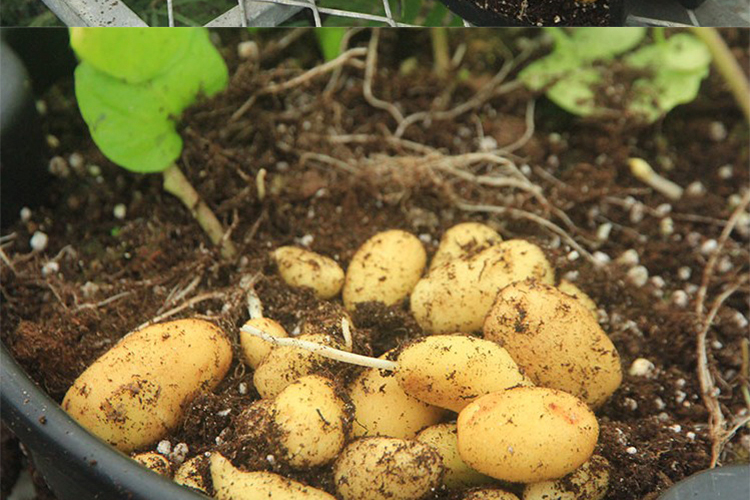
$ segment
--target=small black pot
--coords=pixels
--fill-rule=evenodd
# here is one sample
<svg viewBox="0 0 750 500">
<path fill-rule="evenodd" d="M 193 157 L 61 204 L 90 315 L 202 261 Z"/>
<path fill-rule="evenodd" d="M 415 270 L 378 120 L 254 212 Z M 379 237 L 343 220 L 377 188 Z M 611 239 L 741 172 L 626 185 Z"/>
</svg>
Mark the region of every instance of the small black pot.
<svg viewBox="0 0 750 500">
<path fill-rule="evenodd" d="M 703 4 L 706 0 L 679 0 L 681 5 L 687 9 L 694 9 L 698 7 Z"/>
<path fill-rule="evenodd" d="M 60 500 L 102 499 L 155 500 L 206 500 L 205 496 L 192 491 L 150 471 L 94 436 L 79 425 L 33 382 L 12 358 L 4 346 L 0 343 L 0 407 L 2 411 L 2 420 L 16 435 L 28 451 L 36 469 L 41 473 L 50 488 Z"/>
<path fill-rule="evenodd" d="M 441 0 L 450 10 L 468 22 L 476 26 L 489 27 L 520 27 L 529 25 L 520 23 L 515 19 L 506 18 L 491 10 L 486 10 L 469 0 Z M 624 0 L 610 0 L 610 26 L 623 26 L 625 19 Z"/>
</svg>

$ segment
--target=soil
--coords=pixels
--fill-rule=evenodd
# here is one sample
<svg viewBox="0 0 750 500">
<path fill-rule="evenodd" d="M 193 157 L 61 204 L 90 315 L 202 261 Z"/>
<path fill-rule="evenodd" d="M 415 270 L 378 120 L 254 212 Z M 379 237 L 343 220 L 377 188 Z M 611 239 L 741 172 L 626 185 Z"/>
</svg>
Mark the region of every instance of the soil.
<svg viewBox="0 0 750 500">
<path fill-rule="evenodd" d="M 601 308 L 600 321 L 621 354 L 625 375 L 622 386 L 599 411 L 601 434 L 597 451 L 613 465 L 608 500 L 652 499 L 675 482 L 710 465 L 708 418 L 696 372 L 696 339 L 702 323 L 695 313 L 695 301 L 709 254 L 733 210 L 729 199 L 748 185 L 748 127 L 720 78 L 712 72 L 697 99 L 649 127 L 624 120 L 595 121 L 572 118 L 542 98 L 537 100 L 534 134 L 508 155 L 543 192 L 546 202 L 513 188 L 488 188 L 426 162 L 423 145 L 453 156 L 479 151 L 484 144 L 507 146 L 523 138 L 530 94 L 516 86 L 455 119 L 419 121 L 406 129 L 401 141 L 391 136 L 397 126 L 392 115 L 363 98 L 363 67 L 346 66 L 333 82 L 328 74 L 282 92 L 259 96 L 247 114 L 231 118 L 250 95 L 316 65 L 312 33 L 305 33 L 281 52 L 280 44 L 295 32 L 265 33 L 258 60 L 240 61 L 235 44 L 249 33 L 219 31 L 218 35 L 232 75 L 227 91 L 186 111 L 180 126 L 186 144 L 179 165 L 223 223 L 241 252 L 236 262 L 223 260 L 182 205 L 162 190 L 159 177 L 129 174 L 108 162 L 94 146 L 76 110 L 71 81 L 63 81 L 46 94 L 45 132 L 61 139 L 55 150 L 58 178 L 50 190 L 47 204 L 11 226 L 1 245 L 12 267 L 2 264 L 2 340 L 34 380 L 59 402 L 76 377 L 127 332 L 156 316 L 206 318 L 219 324 L 231 337 L 239 361 L 238 328 L 247 318 L 241 279 L 252 276 L 265 313 L 293 332 L 305 322 L 327 322 L 341 306 L 340 299 L 322 303 L 310 291 L 290 288 L 280 279 L 268 252 L 287 244 L 305 245 L 346 265 L 360 244 L 377 232 L 398 227 L 420 236 L 431 256 L 443 232 L 455 223 L 474 219 L 492 225 L 506 238 L 526 238 L 541 246 L 557 271 L 589 294 Z M 467 78 L 446 82 L 431 73 L 429 35 L 424 31 L 382 31 L 373 94 L 398 105 L 404 116 L 418 111 L 448 109 L 469 99 L 499 69 L 504 48 L 486 32 L 465 32 Z M 237 361 L 216 391 L 199 396 L 188 407 L 183 424 L 168 440 L 188 443 L 188 458 L 210 449 L 233 432 L 234 417 L 259 397 L 252 388 L 252 371 Z M 748 414 L 741 390 L 748 377 L 741 354 L 746 335 L 750 292 L 746 283 L 723 304 L 708 334 L 708 356 L 726 418 Z M 372 302 L 354 312 L 356 346 L 377 355 L 422 334 L 405 303 L 390 307 Z M 742 224 L 727 239 L 707 291 L 707 309 L 727 286 L 747 275 L 749 228 Z M 660 172 L 683 187 L 696 183 L 679 202 L 671 202 L 632 177 L 625 162 L 631 156 L 647 158 Z M 552 220 L 588 251 L 612 260 L 598 265 L 531 219 L 464 210 L 458 201 L 524 210 Z M 747 462 L 750 431 L 743 426 L 722 451 L 722 463 Z M 728 30 L 723 32 L 747 73 L 749 32 Z M 331 492 L 330 466 L 290 475 Z M 637 264 L 620 256 L 632 248 L 650 276 L 641 284 L 632 270 Z M 655 367 L 645 375 L 630 375 L 629 368 L 636 358 L 647 358 Z M 36 230 L 50 236 L 46 250 L 32 251 L 29 241 Z M 266 196 L 260 200 L 255 181 L 260 169 L 266 169 Z M 481 161 L 467 167 L 476 175 L 494 172 Z M 365 30 L 354 37 L 352 44 L 366 46 L 370 33 Z M 411 56 L 420 62 L 414 70 L 398 69 Z M 117 204 L 127 207 L 124 219 L 112 215 Z M 672 234 L 662 232 L 667 216 L 674 222 Z M 435 498 L 450 498 L 453 493 L 438 491 Z M 248 450 L 223 450 L 238 457 Z"/>
<path fill-rule="evenodd" d="M 508 25 L 533 26 L 610 26 L 621 23 L 622 19 L 613 19 L 610 7 L 616 3 L 621 6 L 620 0 L 596 0 L 592 2 L 571 0 L 555 0 L 549 1 L 527 0 L 453 0 L 459 4 L 463 2 L 474 4 L 481 12 L 485 12 L 488 20 L 497 16 L 501 19 L 508 20 Z M 485 16 L 481 15 L 477 20 L 471 19 L 469 21 L 482 25 L 490 25 L 494 23 L 485 21 Z"/>
</svg>

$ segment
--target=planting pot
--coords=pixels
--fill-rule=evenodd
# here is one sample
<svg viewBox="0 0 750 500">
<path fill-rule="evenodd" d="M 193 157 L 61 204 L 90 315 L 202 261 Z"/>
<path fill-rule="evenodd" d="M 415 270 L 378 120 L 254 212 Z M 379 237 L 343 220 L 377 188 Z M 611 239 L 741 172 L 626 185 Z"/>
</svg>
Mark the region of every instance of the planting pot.
<svg viewBox="0 0 750 500">
<path fill-rule="evenodd" d="M 0 349 L 0 406 L 2 410 L 2 420 L 16 435 L 25 446 L 35 467 L 41 474 L 50 488 L 60 500 L 78 500 L 91 498 L 141 500 L 199 500 L 205 497 L 152 472 L 91 434 L 78 424 L 33 382 L 2 345 Z"/>
<path fill-rule="evenodd" d="M 698 7 L 703 4 L 706 0 L 679 0 L 681 5 L 686 8 L 689 9 L 694 9 Z"/>
<path fill-rule="evenodd" d="M 486 9 L 480 6 L 476 0 L 441 0 L 450 10 L 468 22 L 476 26 L 489 27 L 489 26 L 500 27 L 520 27 L 529 25 L 521 23 L 516 19 L 505 17 L 490 9 Z M 623 26 L 625 19 L 624 0 L 609 0 L 610 21 L 609 26 Z"/>
</svg>

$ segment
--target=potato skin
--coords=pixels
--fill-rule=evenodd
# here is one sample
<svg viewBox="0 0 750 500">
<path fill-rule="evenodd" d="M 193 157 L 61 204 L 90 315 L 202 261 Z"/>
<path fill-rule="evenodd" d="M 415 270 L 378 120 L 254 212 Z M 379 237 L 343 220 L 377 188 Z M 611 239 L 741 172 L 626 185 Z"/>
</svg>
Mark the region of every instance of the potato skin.
<svg viewBox="0 0 750 500">
<path fill-rule="evenodd" d="M 523 240 L 507 240 L 469 257 L 456 259 L 434 269 L 424 278 L 417 283 L 411 295 L 410 303 L 412 312 L 419 325 L 429 334 L 452 333 L 458 332 L 469 333 L 481 330 L 485 318 L 492 305 L 499 290 L 513 282 L 531 279 L 550 284 L 554 281 L 554 271 L 539 247 Z"/>
<path fill-rule="evenodd" d="M 602 500 L 607 492 L 609 484 L 609 464 L 606 459 L 598 455 L 594 455 L 580 467 L 562 479 L 529 484 L 525 487 L 522 500 Z"/>
<path fill-rule="evenodd" d="M 132 459 L 156 473 L 167 477 L 171 477 L 171 464 L 165 457 L 155 452 L 143 452 L 131 456 Z"/>
<path fill-rule="evenodd" d="M 149 326 L 128 335 L 98 359 L 78 377 L 65 396 L 62 406 L 70 415 L 91 432 L 124 452 L 146 447 L 162 438 L 180 422 L 183 407 L 197 392 L 214 388 L 225 375 L 232 360 L 231 344 L 221 329 L 209 322 L 195 319 L 183 319 Z"/>
<path fill-rule="evenodd" d="M 361 438 L 349 444 L 344 450 L 334 465 L 334 481 L 339 496 L 344 500 L 417 500 L 429 494 L 432 489 L 439 486 L 444 471 L 440 455 L 430 446 L 413 440 L 379 437 Z"/>
<path fill-rule="evenodd" d="M 204 455 L 198 455 L 184 462 L 175 472 L 173 480 L 177 483 L 183 486 L 194 489 L 207 495 L 208 489 L 203 476 L 200 472 L 198 468 L 206 458 Z"/>
<path fill-rule="evenodd" d="M 270 353 L 273 348 L 272 344 L 260 338 L 240 330 L 240 343 L 245 363 L 252 368 L 256 369 L 265 357 Z M 282 326 L 277 322 L 268 318 L 253 318 L 245 322 L 245 325 L 251 326 L 259 329 L 272 336 L 282 338 L 288 337 L 288 334 Z"/>
<path fill-rule="evenodd" d="M 384 436 L 398 438 L 414 438 L 418 431 L 440 421 L 446 411 L 442 409 L 425 403 L 405 393 L 394 374 L 375 369 L 366 369 L 361 372 L 348 387 L 348 392 L 355 409 L 355 413 L 352 431 L 354 437 L 375 436 Z M 380 357 L 388 359 L 389 352 Z"/>
<path fill-rule="evenodd" d="M 340 265 L 332 259 L 308 250 L 292 246 L 285 246 L 277 249 L 272 254 L 282 277 L 287 284 L 293 287 L 308 287 L 314 290 L 317 297 L 321 299 L 330 299 L 339 294 L 344 283 L 344 272 Z"/>
<path fill-rule="evenodd" d="M 507 351 L 494 342 L 461 335 L 436 335 L 418 339 L 404 348 L 398 357 L 399 369 L 395 371 L 399 384 L 406 393 L 426 403 L 458 412 L 479 396 L 521 385 L 531 385 L 530 381 L 520 372 L 518 366 Z"/>
<path fill-rule="evenodd" d="M 564 279 L 560 281 L 557 287 L 559 290 L 579 300 L 592 314 L 594 318 L 598 320 L 598 307 L 591 297 L 581 290 L 578 286 L 567 280 Z"/>
<path fill-rule="evenodd" d="M 457 420 L 458 438 L 458 448 L 461 458 L 472 468 L 497 479 L 514 482 L 529 483 L 561 478 L 583 464 L 592 454 L 598 438 L 599 427 L 595 416 L 584 402 L 565 392 L 539 387 L 518 387 L 509 390 L 488 394 L 477 399 L 461 411 Z"/>
<path fill-rule="evenodd" d="M 455 225 L 450 228 L 443 234 L 438 248 L 430 264 L 430 271 L 450 261 L 468 254 L 474 254 L 502 241 L 502 237 L 493 229 L 485 224 L 474 222 L 466 222 Z"/>
<path fill-rule="evenodd" d="M 468 493 L 461 497 L 461 500 L 520 500 L 517 496 L 512 493 L 497 489 L 482 489 L 480 490 L 475 490 Z M 550 498 L 544 500 L 558 500 Z"/>
<path fill-rule="evenodd" d="M 353 310 L 358 303 L 369 301 L 379 301 L 387 305 L 396 305 L 409 295 L 423 273 L 426 263 L 426 253 L 422 244 L 415 235 L 399 230 L 389 230 L 375 235 L 362 244 L 353 257 L 347 270 L 343 292 L 343 301 L 347 310 Z"/>
<path fill-rule="evenodd" d="M 215 492 L 214 497 L 220 500 L 266 500 L 270 498 L 312 500 L 336 500 L 334 497 L 323 491 L 303 484 L 274 473 L 258 471 L 254 472 L 245 472 L 234 467 L 229 460 L 218 453 L 212 453 L 210 466 L 212 481 Z"/>
<path fill-rule="evenodd" d="M 462 488 L 476 486 L 491 483 L 493 479 L 470 468 L 460 457 L 457 446 L 457 427 L 455 423 L 442 423 L 425 428 L 417 435 L 416 440 L 429 445 L 436 449 L 440 455 L 446 470 L 442 483 L 448 488 Z"/>
<path fill-rule="evenodd" d="M 617 350 L 588 310 L 578 300 L 551 286 L 537 283 L 515 283 L 501 291 L 486 320 L 484 327 L 484 338 L 497 342 L 504 347 L 532 381 L 537 385 L 563 390 L 581 398 L 594 408 L 600 405 L 617 389 L 622 379 L 622 370 Z"/>
</svg>

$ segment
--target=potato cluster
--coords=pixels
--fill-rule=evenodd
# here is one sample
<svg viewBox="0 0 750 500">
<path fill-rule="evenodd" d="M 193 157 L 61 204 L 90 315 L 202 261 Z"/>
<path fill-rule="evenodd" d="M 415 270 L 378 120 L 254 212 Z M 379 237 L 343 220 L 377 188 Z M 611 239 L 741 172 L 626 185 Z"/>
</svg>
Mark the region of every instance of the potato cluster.
<svg viewBox="0 0 750 500">
<path fill-rule="evenodd" d="M 418 237 L 395 229 L 376 234 L 357 250 L 346 270 L 330 258 L 296 247 L 282 247 L 271 253 L 281 276 L 289 286 L 311 288 L 320 300 L 332 300 L 340 294 L 343 306 L 327 324 L 305 323 L 299 335 L 290 335 L 278 322 L 262 316 L 260 305 L 251 308 L 251 318 L 239 329 L 239 350 L 260 398 L 233 418 L 229 439 L 243 450 L 262 450 L 264 455 L 249 459 L 228 445 L 186 461 L 172 474 L 176 482 L 222 499 L 293 498 L 359 500 L 419 500 L 442 488 L 463 491 L 456 498 L 479 500 L 601 499 L 607 491 L 608 463 L 593 453 L 600 432 L 594 412 L 620 385 L 622 374 L 617 350 L 597 322 L 597 305 L 581 290 L 565 280 L 555 287 L 555 273 L 540 247 L 521 239 L 503 240 L 494 229 L 479 223 L 463 223 L 446 231 L 428 268 L 427 253 Z M 67 394 L 63 406 L 82 424 L 123 451 L 150 450 L 133 457 L 145 465 L 170 476 L 172 464 L 153 451 L 153 444 L 175 428 L 189 399 L 216 386 L 228 370 L 232 357 L 229 337 L 212 324 L 198 320 L 181 320 L 148 327 L 126 337 L 82 374 Z M 357 353 L 352 337 L 358 333 L 347 312 L 370 300 L 397 307 L 408 301 L 411 312 L 425 335 L 372 359 Z M 332 473 L 326 492 L 284 476 L 325 467 Z M 335 374 L 341 361 L 365 366 L 342 381 Z M 342 326 L 333 334 L 330 323 Z"/>
</svg>

